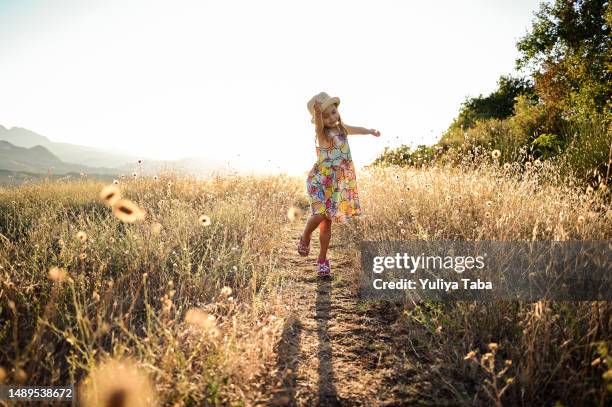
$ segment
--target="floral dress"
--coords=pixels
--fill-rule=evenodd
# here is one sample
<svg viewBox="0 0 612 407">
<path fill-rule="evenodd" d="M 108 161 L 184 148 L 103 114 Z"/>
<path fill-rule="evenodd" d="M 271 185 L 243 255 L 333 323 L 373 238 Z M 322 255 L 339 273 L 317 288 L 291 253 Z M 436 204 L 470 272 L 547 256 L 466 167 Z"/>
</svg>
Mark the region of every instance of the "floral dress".
<svg viewBox="0 0 612 407">
<path fill-rule="evenodd" d="M 339 222 L 344 222 L 353 217 L 361 215 L 361 211 L 356 181 L 356 176 L 347 137 L 340 129 L 326 129 L 326 134 L 331 142 L 331 147 L 327 148 L 318 146 L 316 135 L 315 141 L 317 160 L 308 174 L 306 183 L 310 206 L 312 214 L 323 214 L 329 219 Z"/>
</svg>

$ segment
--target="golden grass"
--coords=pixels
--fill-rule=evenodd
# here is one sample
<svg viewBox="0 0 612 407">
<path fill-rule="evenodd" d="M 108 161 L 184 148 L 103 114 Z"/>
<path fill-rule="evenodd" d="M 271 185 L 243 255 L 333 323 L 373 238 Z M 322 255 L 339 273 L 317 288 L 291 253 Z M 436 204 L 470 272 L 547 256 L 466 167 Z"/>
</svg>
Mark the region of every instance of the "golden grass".
<svg viewBox="0 0 612 407">
<path fill-rule="evenodd" d="M 84 385 L 107 366 L 128 363 L 127 371 L 144 375 L 129 389 L 117 390 L 117 382 L 104 384 L 105 393 L 125 398 L 141 384 L 163 405 L 245 404 L 256 378 L 266 374 L 264 365 L 275 357 L 273 348 L 281 333 L 285 307 L 276 291 L 280 281 L 276 268 L 281 228 L 298 218 L 307 206 L 303 179 L 291 177 L 226 177 L 203 181 L 160 174 L 157 178 L 121 177 L 122 197 L 147 214 L 134 223 L 121 222 L 99 197 L 105 185 L 87 178 L 74 182 L 51 182 L 0 189 L 0 371 L 6 380 L 57 385 L 73 382 Z M 546 394 L 570 403 L 583 394 L 597 401 L 609 385 L 611 308 L 610 303 L 514 302 L 475 303 L 473 302 L 408 304 L 400 323 L 410 330 L 420 356 L 416 370 L 423 380 L 434 384 L 455 404 L 469 404 L 475 398 L 484 403 L 498 402 L 547 404 Z M 358 251 L 361 240 L 446 239 L 465 240 L 530 240 L 611 239 L 612 215 L 608 190 L 588 191 L 572 182 L 561 185 L 545 162 L 523 170 L 517 166 L 499 166 L 490 154 L 478 166 L 407 169 L 396 168 L 372 169 L 357 175 L 364 218 L 348 226 L 333 229 L 346 249 Z M 503 371 L 503 382 L 482 384 Z"/>
<path fill-rule="evenodd" d="M 219 178 L 208 181 L 161 175 L 155 180 L 140 176 L 121 180 L 121 196 L 148 214 L 134 223 L 125 223 L 109 210 L 108 193 L 99 195 L 105 185 L 87 178 L 74 182 L 47 182 L 0 189 L 0 356 L 0 366 L 7 381 L 55 385 L 74 383 L 86 386 L 87 377 L 100 378 L 110 374 L 109 381 L 98 380 L 98 389 L 86 405 L 109 405 L 107 400 L 128 400 L 136 406 L 139 402 L 137 388 L 145 383 L 134 375 L 137 370 L 153 382 L 152 395 L 163 404 L 225 404 L 242 402 L 255 375 L 261 374 L 265 362 L 273 358 L 273 348 L 282 328 L 284 306 L 274 291 L 278 283 L 274 249 L 280 245 L 277 231 L 287 223 L 285 208 L 306 203 L 300 184 L 286 177 Z M 121 360 L 131 360 L 123 375 L 116 375 Z M 111 205 L 115 208 L 122 203 L 118 200 Z M 205 223 L 199 217 L 207 213 Z"/>
<path fill-rule="evenodd" d="M 545 405 L 559 399 L 564 405 L 601 404 L 612 390 L 612 380 L 604 379 L 612 364 L 612 355 L 607 354 L 612 345 L 612 305 L 608 302 L 577 302 L 543 301 L 532 303 L 515 301 L 439 303 L 427 301 L 420 304 L 405 304 L 401 326 L 408 330 L 418 355 L 417 382 L 435 383 L 430 402 L 438 404 L 442 395 L 452 404 Z M 412 170 L 396 168 L 373 168 L 358 177 L 362 206 L 367 214 L 362 221 L 347 229 L 345 242 L 358 254 L 360 240 L 495 240 L 518 241 L 543 240 L 608 240 L 612 238 L 612 218 L 611 197 L 607 188 L 591 189 L 572 180 L 559 180 L 549 163 L 540 163 L 523 170 L 517 166 L 501 166 L 486 156 L 477 166 L 447 167 L 435 166 Z M 470 363 L 478 351 L 489 356 L 475 364 Z M 608 362 L 591 366 L 592 361 L 601 359 Z"/>
</svg>

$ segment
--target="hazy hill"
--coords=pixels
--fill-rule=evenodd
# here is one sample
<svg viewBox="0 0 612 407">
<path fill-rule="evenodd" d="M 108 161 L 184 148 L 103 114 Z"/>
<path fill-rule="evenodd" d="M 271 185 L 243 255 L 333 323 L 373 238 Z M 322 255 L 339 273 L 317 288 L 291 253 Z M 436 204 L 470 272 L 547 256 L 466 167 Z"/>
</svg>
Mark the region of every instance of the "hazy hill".
<svg viewBox="0 0 612 407">
<path fill-rule="evenodd" d="M 96 172 L 102 174 L 107 174 L 111 172 L 129 174 L 135 171 L 142 175 L 150 175 L 166 170 L 186 172 L 205 177 L 215 173 L 220 175 L 230 173 L 224 161 L 212 158 L 198 157 L 186 158 L 174 161 L 156 160 L 149 160 L 144 157 L 136 157 L 96 148 L 66 143 L 53 142 L 46 137 L 24 128 L 18 127 L 6 128 L 0 124 L 0 140 L 4 140 L 12 145 L 29 149 L 36 146 L 41 146 L 57 160 L 61 161 L 64 165 L 55 165 L 53 160 L 49 155 L 39 151 L 39 154 L 18 152 L 23 156 L 23 160 L 11 163 L 11 167 L 4 163 L 5 158 L 0 157 L 0 169 L 11 170 L 16 167 L 23 168 L 15 171 L 21 171 L 39 173 L 47 173 L 48 166 L 53 165 L 57 168 L 72 168 L 76 165 L 101 168 L 88 169 L 66 170 L 66 172 L 75 171 Z M 23 154 L 29 154 L 27 160 Z M 138 164 L 138 160 L 142 160 L 142 164 Z"/>
<path fill-rule="evenodd" d="M 96 167 L 92 167 L 76 164 L 64 162 L 46 148 L 40 145 L 36 145 L 29 148 L 17 146 L 5 140 L 0 140 L 0 169 L 16 172 L 43 173 L 61 174 L 85 172 L 89 174 L 111 174 L 119 172 L 115 169 Z"/>
<path fill-rule="evenodd" d="M 18 127 L 13 127 L 8 129 L 0 124 L 0 140 L 5 140 L 16 146 L 29 148 L 38 145 L 42 146 L 46 148 L 60 159 L 65 162 L 97 167 L 118 167 L 126 165 L 131 162 L 135 162 L 138 158 L 127 155 L 90 147 L 66 143 L 53 142 L 46 137 L 24 128 Z"/>
</svg>

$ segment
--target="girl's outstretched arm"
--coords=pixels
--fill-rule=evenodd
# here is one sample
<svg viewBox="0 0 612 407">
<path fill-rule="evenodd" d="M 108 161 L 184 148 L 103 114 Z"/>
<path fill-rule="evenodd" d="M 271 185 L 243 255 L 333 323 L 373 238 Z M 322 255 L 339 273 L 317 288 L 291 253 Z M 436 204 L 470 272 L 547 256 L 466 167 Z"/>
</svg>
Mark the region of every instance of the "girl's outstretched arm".
<svg viewBox="0 0 612 407">
<path fill-rule="evenodd" d="M 348 125 L 343 123 L 348 133 L 348 135 L 361 134 L 370 134 L 379 137 L 381 133 L 377 130 L 373 129 L 368 129 L 361 127 L 357 127 Z"/>
</svg>

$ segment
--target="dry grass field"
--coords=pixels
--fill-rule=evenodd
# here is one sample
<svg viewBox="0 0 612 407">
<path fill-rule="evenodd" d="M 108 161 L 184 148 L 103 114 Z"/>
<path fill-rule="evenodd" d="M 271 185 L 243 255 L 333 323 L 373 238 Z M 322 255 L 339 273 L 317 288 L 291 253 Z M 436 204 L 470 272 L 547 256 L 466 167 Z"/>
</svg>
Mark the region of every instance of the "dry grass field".
<svg viewBox="0 0 612 407">
<path fill-rule="evenodd" d="M 114 187 L 92 180 L 39 182 L 0 189 L 0 381 L 13 384 L 64 385 L 74 383 L 85 406 L 315 405 L 606 405 L 612 386 L 612 325 L 612 305 L 607 302 L 525 302 L 521 301 L 385 304 L 358 300 L 359 244 L 362 240 L 607 240 L 612 238 L 612 211 L 608 189 L 586 189 L 576 184 L 554 182 L 554 170 L 541 163 L 526 169 L 500 167 L 491 162 L 472 167 L 372 168 L 357 175 L 365 217 L 347 225 L 333 225 L 330 251 L 333 279 L 321 283 L 314 271 L 318 235 L 314 232 L 310 258 L 300 258 L 294 248 L 308 213 L 304 179 L 286 176 L 217 178 L 206 182 L 176 175 L 118 180 Z"/>
</svg>

